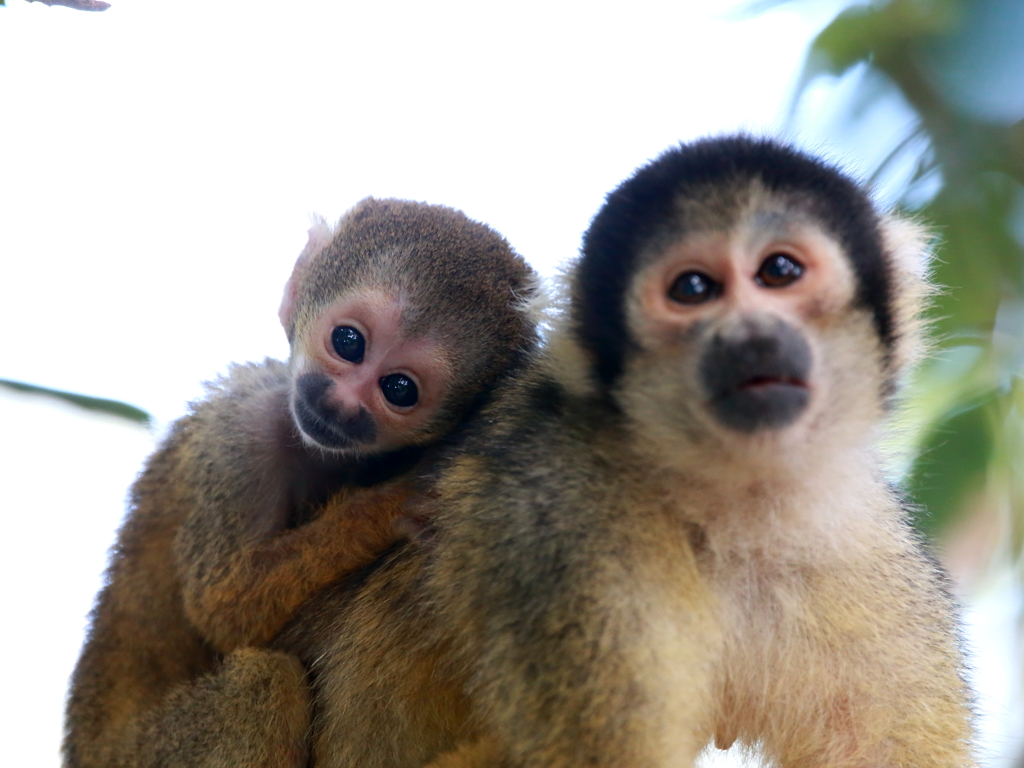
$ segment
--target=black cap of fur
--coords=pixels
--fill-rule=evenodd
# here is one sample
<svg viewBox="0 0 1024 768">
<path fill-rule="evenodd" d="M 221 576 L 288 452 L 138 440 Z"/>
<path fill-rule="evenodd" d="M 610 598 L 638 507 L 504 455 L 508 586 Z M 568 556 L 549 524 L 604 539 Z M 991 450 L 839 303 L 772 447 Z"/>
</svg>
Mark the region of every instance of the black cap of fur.
<svg viewBox="0 0 1024 768">
<path fill-rule="evenodd" d="M 620 376 L 629 342 L 625 318 L 625 293 L 635 272 L 640 251 L 656 236 L 664 234 L 676 217 L 676 200 L 701 194 L 709 188 L 759 180 L 768 191 L 797 194 L 803 207 L 842 245 L 852 265 L 858 284 L 857 301 L 871 311 L 877 332 L 885 351 L 893 345 L 892 276 L 884 254 L 878 216 L 868 195 L 842 172 L 794 149 L 767 139 L 742 136 L 704 140 L 670 149 L 645 166 L 610 193 L 584 237 L 573 295 L 573 324 L 583 344 L 594 356 L 598 378 L 608 387 Z"/>
</svg>

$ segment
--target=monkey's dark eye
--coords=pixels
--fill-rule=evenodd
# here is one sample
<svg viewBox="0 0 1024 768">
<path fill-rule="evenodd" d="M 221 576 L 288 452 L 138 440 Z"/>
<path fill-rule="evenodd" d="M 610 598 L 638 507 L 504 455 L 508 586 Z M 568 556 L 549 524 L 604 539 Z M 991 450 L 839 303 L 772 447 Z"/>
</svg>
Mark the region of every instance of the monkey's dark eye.
<svg viewBox="0 0 1024 768">
<path fill-rule="evenodd" d="M 412 379 L 400 373 L 395 373 L 381 378 L 379 383 L 383 394 L 386 400 L 397 407 L 405 408 L 414 406 L 418 400 L 418 387 Z"/>
<path fill-rule="evenodd" d="M 354 363 L 362 363 L 365 352 L 365 340 L 362 334 L 355 328 L 348 326 L 339 326 L 334 329 L 331 337 L 332 345 L 336 353 L 344 360 Z"/>
<path fill-rule="evenodd" d="M 684 304 L 699 304 L 715 298 L 720 294 L 722 285 L 706 275 L 695 271 L 690 271 L 682 274 L 675 280 L 668 293 L 670 299 L 676 302 Z"/>
<path fill-rule="evenodd" d="M 771 288 L 786 287 L 800 278 L 804 270 L 803 265 L 785 253 L 776 253 L 767 257 L 760 267 L 756 275 L 757 282 L 763 286 Z"/>
</svg>

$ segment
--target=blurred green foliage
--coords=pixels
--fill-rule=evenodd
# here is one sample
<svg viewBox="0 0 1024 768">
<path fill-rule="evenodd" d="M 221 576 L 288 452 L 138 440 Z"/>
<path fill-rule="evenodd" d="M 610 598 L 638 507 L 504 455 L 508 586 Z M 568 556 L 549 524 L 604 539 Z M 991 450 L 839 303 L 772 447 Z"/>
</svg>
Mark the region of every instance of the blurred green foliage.
<svg viewBox="0 0 1024 768">
<path fill-rule="evenodd" d="M 978 553 L 979 558 L 1020 557 L 1024 535 L 1024 33 L 1024 3 L 1020 0 L 892 0 L 848 7 L 814 40 L 798 89 L 796 105 L 821 75 L 860 77 L 850 99 L 861 106 L 852 110 L 848 128 L 862 147 L 883 142 L 889 151 L 873 175 L 881 179 L 898 167 L 910 167 L 899 204 L 933 227 L 939 239 L 934 278 L 943 289 L 934 302 L 937 355 L 920 371 L 913 409 L 920 425 L 919 456 L 908 477 L 911 494 L 928 509 L 919 522 L 927 532 L 940 535 L 974 515 L 998 527 L 1004 550 Z M 858 124 L 864 105 L 896 95 L 916 114 L 916 120 L 881 137 L 867 119 Z"/>
<path fill-rule="evenodd" d="M 83 409 L 118 417 L 147 426 L 152 426 L 152 417 L 148 412 L 123 402 L 109 399 L 92 397 L 62 390 L 58 390 L 13 380 L 0 379 L 0 386 L 19 392 L 47 397 L 62 401 Z"/>
</svg>

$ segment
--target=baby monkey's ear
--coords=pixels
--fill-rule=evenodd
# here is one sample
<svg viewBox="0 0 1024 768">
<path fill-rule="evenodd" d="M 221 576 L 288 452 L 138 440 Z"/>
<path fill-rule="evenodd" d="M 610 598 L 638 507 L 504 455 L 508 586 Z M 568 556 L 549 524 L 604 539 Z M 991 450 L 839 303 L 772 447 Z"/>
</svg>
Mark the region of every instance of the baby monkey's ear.
<svg viewBox="0 0 1024 768">
<path fill-rule="evenodd" d="M 303 281 L 306 270 L 312 257 L 319 253 L 332 241 L 333 231 L 324 218 L 318 215 L 314 215 L 308 233 L 307 243 L 297 259 L 290 277 L 286 284 L 278 312 L 280 321 L 287 335 L 290 344 L 294 339 L 295 306 L 299 287 Z"/>
</svg>

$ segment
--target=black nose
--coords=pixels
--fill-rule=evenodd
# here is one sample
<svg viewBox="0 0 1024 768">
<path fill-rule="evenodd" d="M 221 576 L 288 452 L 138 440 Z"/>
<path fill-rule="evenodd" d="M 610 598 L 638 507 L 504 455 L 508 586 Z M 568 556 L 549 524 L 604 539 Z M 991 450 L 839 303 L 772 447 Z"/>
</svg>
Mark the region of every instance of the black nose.
<svg viewBox="0 0 1024 768">
<path fill-rule="evenodd" d="M 764 429 L 780 429 L 793 423 L 805 409 L 809 400 L 808 382 L 812 358 L 810 347 L 801 333 L 782 321 L 744 324 L 738 334 L 716 334 L 710 341 L 700 361 L 701 380 L 709 399 L 713 414 L 723 426 L 746 433 Z"/>
</svg>

